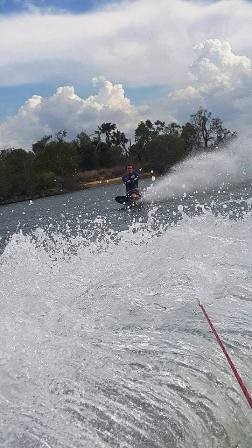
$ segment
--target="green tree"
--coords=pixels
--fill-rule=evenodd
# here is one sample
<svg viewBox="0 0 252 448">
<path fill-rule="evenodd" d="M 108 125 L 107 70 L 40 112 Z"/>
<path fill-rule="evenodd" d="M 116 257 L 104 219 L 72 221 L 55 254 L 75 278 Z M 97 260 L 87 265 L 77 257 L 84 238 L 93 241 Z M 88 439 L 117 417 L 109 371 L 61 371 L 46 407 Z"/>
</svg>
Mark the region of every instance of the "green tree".
<svg viewBox="0 0 252 448">
<path fill-rule="evenodd" d="M 205 149 L 213 148 L 220 144 L 224 144 L 229 141 L 230 138 L 234 138 L 237 134 L 223 127 L 223 123 L 221 119 L 212 117 L 212 113 L 202 108 L 200 108 L 196 113 L 191 115 L 191 123 L 195 130 L 196 135 L 196 139 L 199 149 L 203 148 Z"/>
<path fill-rule="evenodd" d="M 34 166 L 34 154 L 30 152 L 25 151 L 22 149 L 10 149 L 1 152 L 0 164 L 2 173 L 1 177 L 0 188 L 1 193 L 0 194 L 1 198 L 6 199 L 17 196 L 24 195 L 28 194 L 33 192 L 33 178 L 35 177 Z"/>
<path fill-rule="evenodd" d="M 130 149 L 129 156 L 133 158 L 133 160 L 141 162 L 145 159 L 145 154 L 147 146 L 155 136 L 157 136 L 159 132 L 158 129 L 162 127 L 162 122 L 156 121 L 157 125 L 156 126 L 149 120 L 141 121 L 138 125 L 135 131 L 135 142 Z"/>
<path fill-rule="evenodd" d="M 0 151 L 0 200 L 2 201 L 8 198 L 9 194 L 10 186 L 10 180 L 8 177 L 6 162 L 6 150 L 2 151 Z"/>
<path fill-rule="evenodd" d="M 79 164 L 79 159 L 77 150 L 76 146 L 74 142 L 67 142 L 63 140 L 66 135 L 65 131 L 59 131 L 56 135 L 56 140 L 48 140 L 43 149 L 36 153 L 36 168 L 40 173 L 45 172 L 52 172 L 58 176 L 66 176 L 75 173 L 78 168 Z"/>
<path fill-rule="evenodd" d="M 123 132 L 122 132 L 118 130 L 114 130 L 112 134 L 111 141 L 113 146 L 120 147 L 125 153 L 126 151 L 126 146 L 129 140 L 128 139 Z"/>
<path fill-rule="evenodd" d="M 80 132 L 82 133 L 78 134 L 74 142 L 76 147 L 79 158 L 79 161 L 80 169 L 84 171 L 85 170 L 90 170 L 97 169 L 99 165 L 99 160 L 98 155 L 97 146 L 85 132 Z"/>
<path fill-rule="evenodd" d="M 59 131 L 55 134 L 56 141 L 59 143 L 63 143 L 67 135 L 67 131 L 64 129 Z"/>
<path fill-rule="evenodd" d="M 108 122 L 109 123 L 102 123 L 101 126 L 98 127 L 98 133 L 99 131 L 100 135 L 105 134 L 105 138 L 106 144 L 110 147 L 112 144 L 112 132 L 116 130 L 116 124 Z"/>
<path fill-rule="evenodd" d="M 174 122 L 173 122 L 165 126 L 164 130 L 165 134 L 172 136 L 173 136 L 177 137 L 181 135 L 182 128 L 181 127 L 178 123 Z"/>
<path fill-rule="evenodd" d="M 233 139 L 237 137 L 237 132 L 228 130 L 224 126 L 223 128 L 223 123 L 221 119 L 217 118 L 213 118 L 212 121 L 212 129 L 215 134 L 214 146 L 215 145 L 224 145 Z"/>
<path fill-rule="evenodd" d="M 168 135 L 159 135 L 152 139 L 147 146 L 146 150 L 145 159 L 147 163 L 149 168 L 154 170 L 159 173 L 164 173 L 172 166 L 176 163 L 184 159 L 186 155 L 185 143 L 181 137 Z"/>
<path fill-rule="evenodd" d="M 154 124 L 155 125 L 155 129 L 158 135 L 163 133 L 165 132 L 165 128 L 166 126 L 165 121 L 156 120 Z"/>
<path fill-rule="evenodd" d="M 151 121 L 152 120 L 146 120 L 145 122 L 141 121 L 138 125 L 135 131 L 135 142 L 137 143 L 141 143 L 143 147 L 144 146 L 149 143 L 152 139 L 153 137 L 157 135 L 157 130 Z"/>
<path fill-rule="evenodd" d="M 187 122 L 186 124 L 182 126 L 181 138 L 182 138 L 185 144 L 185 147 L 188 153 L 191 153 L 198 145 L 198 136 L 195 128 L 191 123 Z"/>
<path fill-rule="evenodd" d="M 95 132 L 95 139 L 93 140 L 96 145 L 99 161 L 99 165 L 102 167 L 112 167 L 122 163 L 124 163 L 124 159 L 127 151 L 126 148 L 128 141 L 124 133 L 118 130 L 116 124 L 112 123 L 102 123 Z M 102 141 L 102 137 L 103 133 L 105 136 L 105 141 Z"/>
<path fill-rule="evenodd" d="M 51 139 L 52 137 L 52 135 L 45 135 L 43 138 L 34 143 L 33 143 L 32 147 L 32 151 L 33 151 L 35 155 L 39 154 L 39 153 L 44 151 L 47 144 Z"/>
</svg>

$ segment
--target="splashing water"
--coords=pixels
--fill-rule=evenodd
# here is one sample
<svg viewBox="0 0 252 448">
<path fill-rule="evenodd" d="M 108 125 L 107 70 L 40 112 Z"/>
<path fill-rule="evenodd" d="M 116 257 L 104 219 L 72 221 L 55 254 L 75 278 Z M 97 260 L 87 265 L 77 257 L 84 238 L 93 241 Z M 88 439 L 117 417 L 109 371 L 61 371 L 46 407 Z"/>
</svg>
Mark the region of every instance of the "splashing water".
<svg viewBox="0 0 252 448">
<path fill-rule="evenodd" d="M 93 219 L 93 228 L 77 230 L 74 235 L 69 233 L 50 232 L 41 228 L 26 234 L 14 232 L 0 257 L 1 291 L 0 401 L 1 405 L 0 444 L 7 448 L 81 447 L 94 448 L 131 447 L 148 448 L 235 448 L 251 448 L 251 413 L 215 341 L 209 331 L 195 300 L 198 296 L 206 305 L 210 314 L 227 345 L 249 389 L 252 389 L 251 336 L 252 297 L 251 266 L 252 262 L 251 197 L 241 219 L 230 219 L 229 214 L 216 216 L 205 208 L 200 216 L 185 214 L 183 205 L 178 203 L 175 216 L 170 209 L 161 220 L 159 207 L 147 211 L 146 220 L 132 215 L 132 223 L 124 230 L 119 230 L 100 217 Z M 110 208 L 107 216 L 112 220 Z"/>
<path fill-rule="evenodd" d="M 224 150 L 216 152 L 207 153 L 203 153 L 193 158 L 188 159 L 176 167 L 173 172 L 167 175 L 160 181 L 146 190 L 144 197 L 145 201 L 164 201 L 175 196 L 179 196 L 194 192 L 201 192 L 207 189 L 211 189 L 215 188 L 219 189 L 231 185 L 242 183 L 251 183 L 252 179 L 252 148 L 251 139 L 241 138 L 236 140 Z"/>
</svg>

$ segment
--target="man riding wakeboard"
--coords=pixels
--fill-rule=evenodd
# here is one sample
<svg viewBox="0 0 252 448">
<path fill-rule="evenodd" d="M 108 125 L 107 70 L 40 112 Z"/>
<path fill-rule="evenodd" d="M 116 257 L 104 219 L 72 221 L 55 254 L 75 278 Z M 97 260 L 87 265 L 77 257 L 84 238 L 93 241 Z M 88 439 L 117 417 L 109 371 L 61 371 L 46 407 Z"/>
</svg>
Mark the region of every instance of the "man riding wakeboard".
<svg viewBox="0 0 252 448">
<path fill-rule="evenodd" d="M 123 183 L 125 184 L 126 190 L 126 196 L 131 198 L 134 199 L 140 199 L 141 195 L 138 186 L 138 182 L 140 178 L 140 173 L 138 170 L 134 170 L 133 166 L 128 164 L 127 169 L 127 174 L 125 174 L 122 178 Z"/>
</svg>

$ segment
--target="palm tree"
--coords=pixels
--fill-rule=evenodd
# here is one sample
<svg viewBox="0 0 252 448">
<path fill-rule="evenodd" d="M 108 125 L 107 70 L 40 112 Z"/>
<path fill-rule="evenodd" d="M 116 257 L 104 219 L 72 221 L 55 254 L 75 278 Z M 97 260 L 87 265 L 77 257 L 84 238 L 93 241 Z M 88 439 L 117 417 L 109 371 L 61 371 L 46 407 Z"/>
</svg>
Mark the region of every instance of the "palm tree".
<svg viewBox="0 0 252 448">
<path fill-rule="evenodd" d="M 106 136 L 106 144 L 109 146 L 111 146 L 112 141 L 111 140 L 112 134 L 111 136 L 112 131 L 115 131 L 116 129 L 116 124 L 110 123 L 110 122 L 108 123 L 102 123 L 101 126 L 98 127 L 98 131 L 101 133 L 99 134 L 105 134 Z M 96 133 L 98 134 L 98 132 Z"/>
</svg>

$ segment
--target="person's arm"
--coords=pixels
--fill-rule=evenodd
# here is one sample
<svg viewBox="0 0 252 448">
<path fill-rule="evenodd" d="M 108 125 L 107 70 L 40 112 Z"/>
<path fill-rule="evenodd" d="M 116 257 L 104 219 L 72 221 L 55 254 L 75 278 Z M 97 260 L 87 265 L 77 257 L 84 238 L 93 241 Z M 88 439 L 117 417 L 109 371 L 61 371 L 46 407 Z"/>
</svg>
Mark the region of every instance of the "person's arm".
<svg viewBox="0 0 252 448">
<path fill-rule="evenodd" d="M 139 181 L 140 177 L 140 172 L 139 171 L 135 171 L 134 174 L 134 180 Z"/>
</svg>

